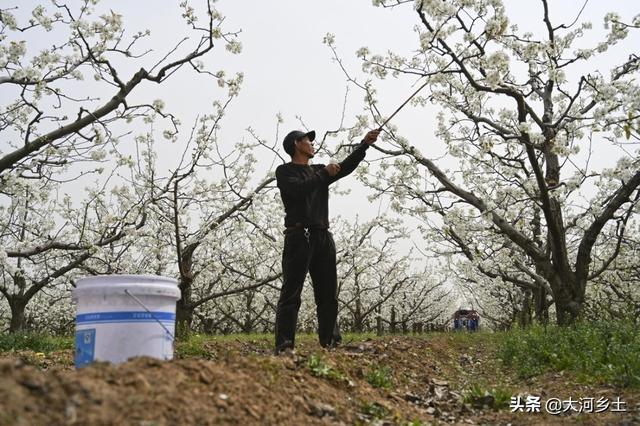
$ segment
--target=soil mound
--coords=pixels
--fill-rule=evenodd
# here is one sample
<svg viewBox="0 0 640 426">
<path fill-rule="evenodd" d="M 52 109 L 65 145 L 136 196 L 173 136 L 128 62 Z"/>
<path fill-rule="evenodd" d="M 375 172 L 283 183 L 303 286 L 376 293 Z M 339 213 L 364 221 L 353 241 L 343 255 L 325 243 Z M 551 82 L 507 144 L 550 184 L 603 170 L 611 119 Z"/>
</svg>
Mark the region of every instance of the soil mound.
<svg viewBox="0 0 640 426">
<path fill-rule="evenodd" d="M 561 391 L 617 395 L 616 389 L 595 389 L 565 382 L 567 377 L 545 377 L 543 382 L 519 382 L 501 369 L 493 352 L 479 339 L 475 347 L 464 347 L 446 334 L 426 337 L 390 337 L 347 343 L 338 349 L 328 351 L 309 341 L 299 344 L 295 355 L 276 357 L 270 354 L 270 340 L 212 340 L 204 343 L 198 351 L 169 362 L 146 358 L 138 358 L 117 366 L 97 363 L 76 372 L 72 366 L 72 353 L 68 351 L 46 355 L 30 353 L 4 354 L 0 360 L 0 425 L 66 425 L 71 424 L 110 425 L 148 425 L 271 424 L 299 425 L 323 424 L 633 424 L 638 414 L 631 405 L 627 413 L 609 413 L 553 417 L 548 415 L 510 412 L 509 408 L 497 410 L 499 401 L 491 398 L 475 398 L 466 391 L 475 384 L 482 383 L 486 386 L 505 386 L 517 393 L 535 389 L 548 395 Z M 638 400 L 637 394 L 624 395 L 629 405 Z"/>
</svg>

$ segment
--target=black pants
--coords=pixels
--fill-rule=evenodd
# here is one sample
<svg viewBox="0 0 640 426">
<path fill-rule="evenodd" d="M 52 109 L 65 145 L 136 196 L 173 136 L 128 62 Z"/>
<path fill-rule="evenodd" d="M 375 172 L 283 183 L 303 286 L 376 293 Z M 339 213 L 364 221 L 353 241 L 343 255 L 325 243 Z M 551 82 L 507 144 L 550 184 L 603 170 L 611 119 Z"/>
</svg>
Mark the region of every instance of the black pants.
<svg viewBox="0 0 640 426">
<path fill-rule="evenodd" d="M 307 236 L 303 228 L 288 231 L 285 238 L 282 262 L 283 274 L 283 283 L 276 311 L 275 334 L 276 353 L 286 348 L 293 348 L 295 343 L 295 335 L 298 313 L 301 303 L 301 295 L 304 281 L 308 272 L 311 276 L 317 309 L 318 329 L 320 344 L 325 347 L 334 345 L 340 342 L 341 338 L 338 330 L 337 321 L 338 304 L 337 294 L 336 251 L 334 240 L 330 232 L 325 229 L 310 229 Z"/>
</svg>

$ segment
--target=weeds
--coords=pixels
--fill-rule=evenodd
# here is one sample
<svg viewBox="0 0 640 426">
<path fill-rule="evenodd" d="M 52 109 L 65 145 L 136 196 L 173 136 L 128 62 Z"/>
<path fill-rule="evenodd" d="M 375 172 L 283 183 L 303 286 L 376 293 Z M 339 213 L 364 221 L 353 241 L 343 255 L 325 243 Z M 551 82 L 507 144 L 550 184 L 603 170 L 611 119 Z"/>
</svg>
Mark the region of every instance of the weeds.
<svg viewBox="0 0 640 426">
<path fill-rule="evenodd" d="M 74 349 L 74 341 L 73 337 L 63 337 L 53 336 L 37 333 L 16 333 L 14 334 L 0 334 L 0 352 L 16 351 L 23 350 L 29 350 L 41 353 L 49 353 L 55 351 Z"/>
<path fill-rule="evenodd" d="M 312 354 L 309 358 L 307 365 L 312 375 L 318 377 L 324 378 L 336 381 L 347 381 L 348 379 L 344 374 L 327 364 L 316 354 Z"/>
<path fill-rule="evenodd" d="M 376 420 L 382 419 L 388 416 L 390 413 L 389 409 L 380 404 L 376 402 L 371 403 L 364 403 L 361 407 L 361 412 L 366 415 Z"/>
<path fill-rule="evenodd" d="M 183 340 L 178 340 L 176 343 L 176 352 L 179 358 L 190 357 L 198 357 L 209 358 L 209 353 L 206 347 L 206 344 L 209 339 L 209 336 L 196 334 L 191 334 Z"/>
<path fill-rule="evenodd" d="M 602 322 L 581 323 L 568 327 L 550 327 L 534 326 L 524 330 L 513 330 L 505 333 L 500 340 L 500 355 L 505 364 L 514 367 L 520 377 L 530 377 L 549 371 L 561 371 L 565 370 L 573 372 L 582 380 L 588 382 L 605 382 L 624 387 L 640 388 L 640 334 L 633 322 L 613 321 Z"/>
<path fill-rule="evenodd" d="M 463 392 L 463 401 L 470 404 L 476 408 L 482 408 L 485 406 L 495 409 L 500 409 L 508 407 L 510 403 L 512 392 L 505 388 L 500 387 L 488 389 L 479 384 L 473 384 L 470 388 Z"/>
<path fill-rule="evenodd" d="M 392 377 L 390 368 L 385 366 L 372 366 L 365 374 L 365 378 L 368 383 L 377 388 L 390 389 L 393 385 Z"/>
</svg>

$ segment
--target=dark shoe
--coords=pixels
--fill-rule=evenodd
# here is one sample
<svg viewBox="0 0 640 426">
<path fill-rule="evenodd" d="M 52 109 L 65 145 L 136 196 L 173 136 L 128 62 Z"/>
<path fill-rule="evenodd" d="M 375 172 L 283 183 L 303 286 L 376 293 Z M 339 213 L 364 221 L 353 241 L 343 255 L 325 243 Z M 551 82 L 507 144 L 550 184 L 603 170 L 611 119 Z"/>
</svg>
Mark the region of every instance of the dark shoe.
<svg viewBox="0 0 640 426">
<path fill-rule="evenodd" d="M 339 347 L 340 345 L 340 341 L 333 340 L 327 343 L 321 343 L 321 346 L 326 349 L 334 349 Z"/>
<path fill-rule="evenodd" d="M 295 360 L 297 359 L 297 356 L 295 350 L 291 348 L 285 348 L 279 351 L 276 351 L 276 356 L 278 356 L 288 358 Z"/>
<path fill-rule="evenodd" d="M 294 346 L 293 342 L 289 341 L 285 341 L 285 342 L 276 347 L 274 353 L 276 355 L 280 355 L 285 353 L 286 352 L 293 353 L 295 356 Z"/>
</svg>

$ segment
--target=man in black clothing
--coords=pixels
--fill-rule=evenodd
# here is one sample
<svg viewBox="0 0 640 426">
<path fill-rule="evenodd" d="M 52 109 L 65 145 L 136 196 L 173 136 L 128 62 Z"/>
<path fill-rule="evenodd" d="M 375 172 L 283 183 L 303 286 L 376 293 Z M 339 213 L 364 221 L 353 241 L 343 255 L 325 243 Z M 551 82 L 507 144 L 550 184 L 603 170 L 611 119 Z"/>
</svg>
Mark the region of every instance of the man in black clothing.
<svg viewBox="0 0 640 426">
<path fill-rule="evenodd" d="M 283 283 L 276 311 L 275 337 L 276 353 L 294 348 L 297 317 L 301 302 L 301 294 L 304 281 L 308 271 L 311 276 L 317 310 L 319 340 L 322 347 L 331 347 L 337 345 L 341 339 L 336 322 L 338 309 L 337 294 L 336 249 L 332 235 L 329 231 L 328 212 L 328 188 L 330 184 L 351 173 L 364 158 L 367 148 L 376 141 L 379 134 L 378 129 L 367 133 L 364 139 L 346 159 L 339 164 L 319 165 L 310 165 L 308 160 L 314 157 L 314 146 L 315 132 L 292 131 L 285 138 L 283 144 L 285 150 L 292 158 L 291 162 L 279 166 L 276 170 L 277 182 L 285 209 L 285 238 L 282 262 L 283 274 Z"/>
</svg>

